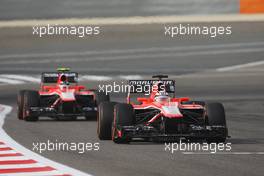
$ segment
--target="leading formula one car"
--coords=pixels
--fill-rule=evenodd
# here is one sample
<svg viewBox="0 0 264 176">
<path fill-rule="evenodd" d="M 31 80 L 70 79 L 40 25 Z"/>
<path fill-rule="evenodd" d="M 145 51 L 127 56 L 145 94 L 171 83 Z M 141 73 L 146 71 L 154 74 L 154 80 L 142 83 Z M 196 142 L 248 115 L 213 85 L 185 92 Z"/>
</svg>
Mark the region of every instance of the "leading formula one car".
<svg viewBox="0 0 264 176">
<path fill-rule="evenodd" d="M 148 141 L 176 141 L 183 138 L 190 140 L 205 140 L 209 143 L 214 142 L 224 142 L 228 136 L 228 131 L 226 123 L 224 107 L 221 103 L 209 103 L 201 101 L 192 101 L 187 97 L 175 98 L 175 80 L 165 80 L 162 78 L 168 78 L 168 75 L 157 75 L 152 78 L 158 78 L 158 80 L 133 80 L 129 81 L 129 92 L 127 98 L 127 103 L 104 102 L 99 105 L 98 110 L 98 124 L 97 131 L 99 139 L 104 140 L 112 139 L 116 143 L 127 143 L 135 139 L 144 139 Z M 137 104 L 131 102 L 131 93 L 146 93 L 145 90 L 151 90 L 149 97 L 137 97 Z M 146 89 L 146 86 L 151 88 Z"/>
<path fill-rule="evenodd" d="M 42 73 L 41 83 L 41 87 L 39 91 L 33 90 L 23 90 L 19 91 L 17 98 L 17 103 L 18 109 L 17 113 L 18 119 L 22 120 L 31 121 L 37 121 L 40 116 L 45 116 L 62 120 L 75 120 L 79 116 L 84 116 L 88 119 L 95 119 L 97 115 L 97 105 L 102 102 L 109 101 L 109 95 L 105 95 L 104 93 L 94 90 L 88 90 L 82 85 L 78 85 L 78 73 L 74 72 L 70 72 L 69 68 L 59 68 L 57 72 L 50 72 Z"/>
</svg>

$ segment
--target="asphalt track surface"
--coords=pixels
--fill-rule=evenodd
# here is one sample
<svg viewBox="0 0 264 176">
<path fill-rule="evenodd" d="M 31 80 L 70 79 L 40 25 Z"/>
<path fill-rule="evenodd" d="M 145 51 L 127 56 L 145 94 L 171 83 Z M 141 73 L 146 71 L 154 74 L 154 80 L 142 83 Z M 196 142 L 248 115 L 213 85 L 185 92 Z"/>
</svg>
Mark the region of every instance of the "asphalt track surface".
<svg viewBox="0 0 264 176">
<path fill-rule="evenodd" d="M 96 121 L 88 121 L 62 122 L 45 119 L 32 123 L 20 121 L 16 118 L 16 92 L 21 89 L 28 88 L 38 88 L 36 84 L 0 86 L 0 103 L 13 106 L 13 110 L 6 120 L 4 127 L 8 134 L 25 147 L 32 149 L 32 142 L 60 141 L 67 142 L 100 142 L 100 151 L 92 151 L 81 154 L 69 151 L 45 152 L 41 155 L 74 168 L 96 175 L 183 175 L 263 175 L 264 156 L 256 153 L 264 150 L 263 126 L 264 122 L 263 116 L 264 110 L 264 71 L 263 64 L 223 72 L 215 71 L 219 68 L 255 62 L 264 60 L 264 38 L 263 34 L 264 24 L 260 22 L 211 24 L 209 25 L 231 25 L 234 33 L 230 36 L 211 38 L 200 36 L 187 36 L 172 39 L 164 36 L 163 25 L 152 25 L 105 27 L 103 36 L 81 39 L 74 37 L 65 38 L 59 37 L 40 38 L 31 35 L 31 29 L 25 28 L 0 29 L 0 56 L 1 62 L 0 66 L 1 74 L 23 74 L 36 75 L 43 71 L 52 71 L 58 66 L 70 66 L 74 71 L 78 71 L 84 74 L 101 75 L 141 75 L 146 78 L 155 73 L 167 73 L 177 80 L 177 96 L 187 96 L 199 100 L 219 101 L 223 103 L 226 109 L 228 127 L 231 138 L 227 141 L 232 143 L 232 152 L 228 154 L 206 154 L 200 155 L 196 154 L 186 155 L 181 152 L 170 153 L 164 151 L 164 144 L 133 142 L 128 145 L 117 145 L 110 141 L 99 141 L 96 134 Z M 111 99 L 118 101 L 123 101 L 125 96 L 116 94 Z M 84 82 L 89 88 L 105 82 Z M 91 54 L 86 51 L 97 51 Z"/>
<path fill-rule="evenodd" d="M 229 1 L 217 0 L 212 1 L 210 0 L 189 0 L 185 1 L 175 0 L 113 0 L 106 0 L 73 0 L 75 1 L 67 0 L 46 0 L 45 2 L 38 0 L 2 0 L 0 3 L 0 20 L 27 19 L 50 19 L 54 18 L 93 17 L 106 17 L 139 16 L 168 15 L 193 14 L 212 14 L 235 13 L 239 12 L 239 0 L 227 0 Z"/>
</svg>

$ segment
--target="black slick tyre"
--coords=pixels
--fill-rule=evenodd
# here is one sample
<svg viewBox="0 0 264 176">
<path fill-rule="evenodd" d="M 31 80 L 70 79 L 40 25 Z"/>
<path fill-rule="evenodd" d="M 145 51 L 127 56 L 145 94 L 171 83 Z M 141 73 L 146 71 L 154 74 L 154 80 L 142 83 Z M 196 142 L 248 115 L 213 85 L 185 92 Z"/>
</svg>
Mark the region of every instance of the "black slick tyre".
<svg viewBox="0 0 264 176">
<path fill-rule="evenodd" d="M 23 112 L 24 120 L 27 121 L 36 121 L 38 120 L 38 116 L 31 113 L 30 110 L 31 107 L 39 107 L 40 103 L 40 97 L 38 91 L 25 91 L 24 94 L 24 105 Z"/>
<path fill-rule="evenodd" d="M 130 142 L 130 138 L 126 136 L 120 136 L 118 135 L 118 131 L 122 130 L 122 126 L 130 126 L 135 124 L 135 115 L 133 106 L 129 104 L 124 103 L 120 103 L 120 104 L 115 105 L 114 112 L 114 121 L 112 129 L 112 140 L 116 143 L 126 143 Z"/>
<path fill-rule="evenodd" d="M 208 138 L 205 140 L 209 143 L 221 143 L 225 142 L 227 135 L 227 129 L 226 124 L 225 111 L 223 105 L 220 103 L 206 103 L 206 124 L 209 126 L 222 126 L 224 127 L 224 131 L 222 135 L 222 136 L 217 137 L 213 138 Z"/>
<path fill-rule="evenodd" d="M 116 103 L 114 102 L 102 102 L 98 107 L 97 125 L 97 130 L 98 138 L 101 140 L 111 140 L 111 134 L 112 124 L 114 117 L 114 107 Z"/>
</svg>

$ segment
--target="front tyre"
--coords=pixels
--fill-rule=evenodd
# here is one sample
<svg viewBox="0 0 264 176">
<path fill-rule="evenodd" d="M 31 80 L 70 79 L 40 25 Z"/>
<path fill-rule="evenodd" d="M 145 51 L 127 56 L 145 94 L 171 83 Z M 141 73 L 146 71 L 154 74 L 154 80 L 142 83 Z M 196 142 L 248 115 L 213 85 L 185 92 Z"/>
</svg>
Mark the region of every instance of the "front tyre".
<svg viewBox="0 0 264 176">
<path fill-rule="evenodd" d="M 102 102 L 98 107 L 97 127 L 97 131 L 98 137 L 100 140 L 110 140 L 111 138 L 111 132 L 112 124 L 114 117 L 114 107 L 116 103 L 112 102 Z"/>
<path fill-rule="evenodd" d="M 24 120 L 27 121 L 36 121 L 38 120 L 38 116 L 33 114 L 32 113 L 30 110 L 31 107 L 39 107 L 40 103 L 40 97 L 38 91 L 25 91 L 24 94 L 24 104 L 23 108 Z"/>
<path fill-rule="evenodd" d="M 131 126 L 135 124 L 135 114 L 133 106 L 129 104 L 124 103 L 120 103 L 120 104 L 115 105 L 114 112 L 114 119 L 112 127 L 112 140 L 116 143 L 126 143 L 130 142 L 130 138 L 122 134 L 122 126 Z"/>
<path fill-rule="evenodd" d="M 17 116 L 19 120 L 23 120 L 23 114 L 24 100 L 24 92 L 25 94 L 26 90 L 20 90 L 17 95 Z"/>
<path fill-rule="evenodd" d="M 224 131 L 222 135 L 217 137 L 208 138 L 205 140 L 209 143 L 224 143 L 228 134 L 226 123 L 225 115 L 225 111 L 223 105 L 220 103 L 207 103 L 206 106 L 206 124 L 209 126 L 222 126 L 224 127 L 223 131 Z"/>
</svg>

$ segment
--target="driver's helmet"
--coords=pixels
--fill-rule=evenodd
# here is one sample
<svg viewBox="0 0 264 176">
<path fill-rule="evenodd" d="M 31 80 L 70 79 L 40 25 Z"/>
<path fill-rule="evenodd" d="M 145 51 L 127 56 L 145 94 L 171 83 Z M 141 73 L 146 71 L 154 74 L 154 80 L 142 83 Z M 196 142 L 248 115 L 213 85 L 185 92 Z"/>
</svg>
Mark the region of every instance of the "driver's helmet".
<svg viewBox="0 0 264 176">
<path fill-rule="evenodd" d="M 165 103 L 170 101 L 170 98 L 167 92 L 163 91 L 160 91 L 156 93 L 154 100 L 157 102 L 161 103 Z"/>
<path fill-rule="evenodd" d="M 60 79 L 59 86 L 61 90 L 67 90 L 69 86 L 69 83 L 67 79 L 66 75 L 61 75 Z"/>
</svg>

